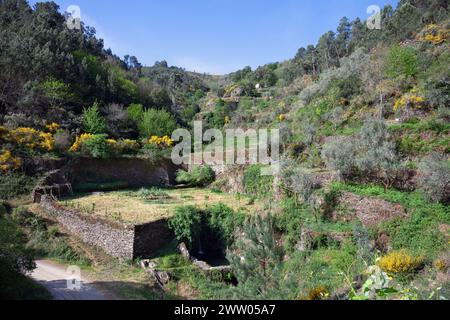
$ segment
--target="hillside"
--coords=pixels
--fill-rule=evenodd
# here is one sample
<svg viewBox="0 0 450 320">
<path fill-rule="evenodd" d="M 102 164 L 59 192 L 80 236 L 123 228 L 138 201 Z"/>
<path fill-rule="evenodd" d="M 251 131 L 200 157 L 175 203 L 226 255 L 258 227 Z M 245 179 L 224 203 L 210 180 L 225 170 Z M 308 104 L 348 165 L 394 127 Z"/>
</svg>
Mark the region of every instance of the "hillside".
<svg viewBox="0 0 450 320">
<path fill-rule="evenodd" d="M 450 257 L 448 247 L 450 235 L 450 15 L 447 0 L 400 0 L 397 9 L 387 5 L 381 10 L 382 29 L 370 30 L 365 21 L 342 18 L 336 30 L 324 33 L 315 45 L 300 48 L 293 59 L 261 66 L 254 70 L 248 67 L 226 75 L 199 74 L 160 62 L 144 67 L 135 56 L 118 57 L 105 48 L 93 29 L 83 25 L 81 30 L 68 30 L 54 2 L 39 3 L 32 9 L 25 0 L 5 0 L 0 2 L 0 182 L 0 224 L 6 232 L 0 248 L 2 265 L 0 280 L 32 269 L 35 253 L 69 262 L 90 260 L 91 265 L 102 265 L 85 245 L 70 246 L 75 236 L 57 230 L 58 217 L 50 217 L 29 203 L 29 193 L 38 186 L 72 210 L 81 210 L 90 220 L 100 215 L 121 224 L 124 218 L 139 220 L 136 210 L 162 211 L 158 218 L 173 231 L 175 238 L 150 258 L 170 277 L 161 294 L 165 297 L 217 299 L 358 300 L 409 299 L 438 300 L 450 298 Z M 205 166 L 168 173 L 157 165 L 161 159 L 168 159 L 174 146 L 171 134 L 177 128 L 192 129 L 193 120 L 203 121 L 206 129 L 281 129 L 281 170 L 273 177 L 260 175 L 262 165 L 228 166 L 221 171 Z M 99 159 L 119 168 L 120 159 L 146 161 L 143 171 L 128 167 L 130 175 L 154 174 L 161 181 L 176 175 L 176 185 L 165 183 L 136 190 L 108 170 L 109 181 L 95 181 L 95 173 L 76 185 L 76 159 Z M 180 242 L 195 255 L 228 262 L 231 271 L 227 274 L 202 272 L 177 249 Z M 57 188 L 73 184 L 75 194 L 68 198 L 52 193 Z M 0 292 L 0 298 L 14 291 L 14 284 L 9 284 L 8 292 Z M 152 287 L 151 297 L 161 293 Z M 65 177 L 52 180 L 55 172 Z M 145 214 L 139 222 L 151 220 Z"/>
</svg>

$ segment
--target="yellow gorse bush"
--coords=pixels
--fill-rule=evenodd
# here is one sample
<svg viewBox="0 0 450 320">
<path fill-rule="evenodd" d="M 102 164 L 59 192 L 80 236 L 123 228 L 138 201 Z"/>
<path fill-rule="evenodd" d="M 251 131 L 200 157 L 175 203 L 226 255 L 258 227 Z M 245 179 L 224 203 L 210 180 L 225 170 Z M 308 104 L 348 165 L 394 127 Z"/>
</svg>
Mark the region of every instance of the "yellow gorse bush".
<svg viewBox="0 0 450 320">
<path fill-rule="evenodd" d="M 378 262 L 378 266 L 384 271 L 389 274 L 408 274 L 413 273 L 419 269 L 420 269 L 424 262 L 424 258 L 420 256 L 416 257 L 412 255 L 406 250 L 396 250 L 398 251 L 393 251 L 381 258 Z"/>
<path fill-rule="evenodd" d="M 394 106 L 394 111 L 396 111 L 400 109 L 404 109 L 408 107 L 421 108 L 425 102 L 425 98 L 417 94 L 415 90 L 412 91 L 404 95 L 399 99 L 396 100 Z"/>
<path fill-rule="evenodd" d="M 45 150 L 49 152 L 53 151 L 55 147 L 55 140 L 52 134 L 50 133 L 40 133 L 40 137 L 42 141 L 41 140 L 40 147 L 44 150 Z"/>
<path fill-rule="evenodd" d="M 0 171 L 5 173 L 7 172 L 16 170 L 20 168 L 22 164 L 22 160 L 18 157 L 14 157 L 10 151 L 8 150 L 3 150 L 0 154 Z"/>
<path fill-rule="evenodd" d="M 438 45 L 444 43 L 448 38 L 449 34 L 449 30 L 445 29 L 442 28 L 435 24 L 430 24 L 419 34 L 418 39 L 419 41 L 431 43 L 435 45 Z"/>
<path fill-rule="evenodd" d="M 92 139 L 94 136 L 93 134 L 85 133 L 77 137 L 76 138 L 75 142 L 69 150 L 71 152 L 78 152 L 80 151 L 83 144 L 85 142 L 88 140 Z"/>
<path fill-rule="evenodd" d="M 54 133 L 60 129 L 60 125 L 56 123 L 53 123 L 46 125 L 46 128 L 48 132 Z"/>
<path fill-rule="evenodd" d="M 23 148 L 32 150 L 39 149 L 49 152 L 54 151 L 54 145 L 55 141 L 53 136 L 51 133 L 47 133 L 31 128 L 21 127 L 14 130 L 9 131 L 7 135 L 7 140 L 14 143 Z"/>
<path fill-rule="evenodd" d="M 160 147 L 172 147 L 174 144 L 173 140 L 168 136 L 159 137 L 157 136 L 152 136 L 148 142 L 148 144 L 153 145 Z"/>
</svg>

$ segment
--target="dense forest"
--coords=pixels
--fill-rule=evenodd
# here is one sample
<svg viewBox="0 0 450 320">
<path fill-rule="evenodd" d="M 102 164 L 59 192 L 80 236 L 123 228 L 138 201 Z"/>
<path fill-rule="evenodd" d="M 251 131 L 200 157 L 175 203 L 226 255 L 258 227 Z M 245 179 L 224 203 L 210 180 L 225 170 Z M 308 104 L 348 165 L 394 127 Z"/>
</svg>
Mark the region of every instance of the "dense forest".
<svg viewBox="0 0 450 320">
<path fill-rule="evenodd" d="M 228 221 L 226 227 L 218 226 L 222 212 L 210 214 L 231 249 L 227 255 L 240 285 L 230 286 L 201 278 L 190 279 L 201 298 L 312 299 L 343 298 L 340 289 L 347 287 L 345 298 L 361 299 L 393 297 L 407 299 L 450 298 L 448 248 L 450 217 L 450 124 L 450 26 L 449 3 L 445 0 L 400 0 L 397 7 L 386 6 L 380 11 L 381 29 L 369 29 L 365 20 L 342 18 L 336 30 L 327 32 L 315 43 L 299 49 L 294 58 L 255 68 L 247 67 L 227 75 L 196 74 L 160 61 L 151 66 L 143 66 L 135 56 L 118 57 L 99 40 L 94 29 L 83 24 L 80 30 L 67 28 L 65 17 L 54 2 L 37 3 L 33 8 L 24 0 L 0 0 L 0 226 L 2 231 L 0 281 L 8 274 L 32 269 L 32 256 L 15 224 L 4 217 L 13 207 L 8 201 L 29 192 L 41 172 L 30 169 L 35 158 L 69 158 L 82 155 L 97 158 L 166 155 L 174 144 L 170 137 L 175 128 L 191 128 L 193 120 L 203 121 L 207 128 L 280 128 L 282 136 L 282 170 L 276 178 L 255 175 L 260 166 L 251 166 L 245 170 L 244 191 L 258 202 L 281 197 L 278 206 L 269 205 L 270 218 L 241 219 L 239 227 Z M 386 220 L 377 217 L 355 223 L 360 206 L 374 206 L 363 201 L 369 197 L 403 207 L 409 218 Z M 174 221 L 175 228 L 193 228 L 197 210 L 184 208 Z M 220 177 L 211 185 L 215 189 L 226 189 L 228 177 Z M 369 268 L 373 272 L 365 284 L 357 277 Z M 236 239 L 236 228 L 244 228 L 247 239 Z M 318 177 L 323 173 L 333 175 L 324 184 Z M 196 180 L 183 171 L 182 183 Z M 274 180 L 280 185 L 277 196 L 271 188 Z M 351 234 L 349 241 L 340 241 L 341 234 Z M 191 236 L 192 230 L 180 230 L 180 234 Z M 339 201 L 345 202 L 354 209 L 344 209 Z M 208 185 L 214 180 L 208 172 Z"/>
</svg>

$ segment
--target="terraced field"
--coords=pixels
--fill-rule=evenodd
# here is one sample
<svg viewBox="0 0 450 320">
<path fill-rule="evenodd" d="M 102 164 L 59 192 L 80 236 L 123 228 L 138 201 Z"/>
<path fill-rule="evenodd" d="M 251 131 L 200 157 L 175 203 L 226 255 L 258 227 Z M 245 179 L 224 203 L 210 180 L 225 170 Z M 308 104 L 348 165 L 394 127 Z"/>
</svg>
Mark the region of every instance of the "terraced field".
<svg viewBox="0 0 450 320">
<path fill-rule="evenodd" d="M 176 189 L 159 189 L 106 192 L 106 193 L 101 192 L 77 195 L 69 198 L 62 199 L 59 204 L 72 209 L 76 209 L 84 212 L 130 223 L 142 223 L 155 221 L 172 216 L 176 207 L 186 205 L 193 205 L 203 209 L 219 203 L 223 203 L 237 211 L 242 211 L 250 213 L 258 209 L 258 205 L 253 202 L 251 198 L 245 196 L 221 193 L 215 192 L 209 189 L 191 188 L 180 188 Z"/>
</svg>

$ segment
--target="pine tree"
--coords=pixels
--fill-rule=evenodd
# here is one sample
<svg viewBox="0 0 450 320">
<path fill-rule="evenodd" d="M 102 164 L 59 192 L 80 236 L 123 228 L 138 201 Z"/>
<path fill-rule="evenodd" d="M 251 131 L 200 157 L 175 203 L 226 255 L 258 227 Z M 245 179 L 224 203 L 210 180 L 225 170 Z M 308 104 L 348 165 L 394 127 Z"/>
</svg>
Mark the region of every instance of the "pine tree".
<svg viewBox="0 0 450 320">
<path fill-rule="evenodd" d="M 237 287 L 232 288 L 229 293 L 235 298 L 258 299 L 282 299 L 285 294 L 286 287 L 282 273 L 283 250 L 277 243 L 274 235 L 273 220 L 270 216 L 264 217 L 258 215 L 250 219 L 244 224 L 242 237 L 236 243 L 233 249 L 228 252 L 227 256 L 236 277 L 239 283 Z"/>
</svg>

